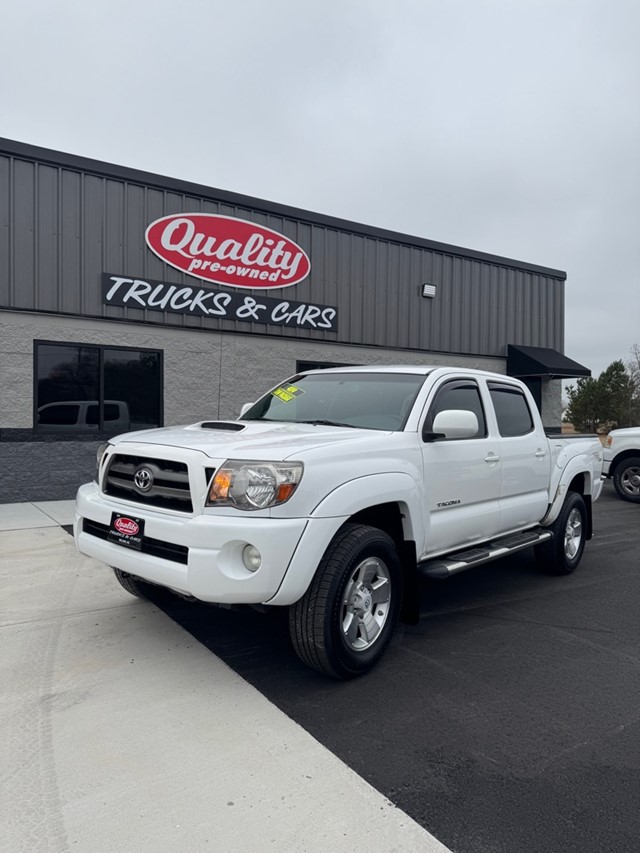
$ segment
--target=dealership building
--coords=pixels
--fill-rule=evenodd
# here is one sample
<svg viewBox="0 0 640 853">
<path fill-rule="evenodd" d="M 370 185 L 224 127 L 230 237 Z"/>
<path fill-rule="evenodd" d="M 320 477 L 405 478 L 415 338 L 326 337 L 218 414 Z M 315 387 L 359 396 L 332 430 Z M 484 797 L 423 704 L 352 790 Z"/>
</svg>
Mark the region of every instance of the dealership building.
<svg viewBox="0 0 640 853">
<path fill-rule="evenodd" d="M 94 476 L 96 448 L 110 436 L 127 430 L 237 417 L 243 404 L 301 370 L 337 365 L 382 364 L 433 364 L 485 369 L 522 378 L 530 386 L 548 429 L 560 431 L 561 379 L 590 375 L 589 370 L 564 355 L 564 272 L 347 221 L 217 189 L 11 141 L 0 138 L 0 503 L 73 498 L 78 485 Z"/>
</svg>

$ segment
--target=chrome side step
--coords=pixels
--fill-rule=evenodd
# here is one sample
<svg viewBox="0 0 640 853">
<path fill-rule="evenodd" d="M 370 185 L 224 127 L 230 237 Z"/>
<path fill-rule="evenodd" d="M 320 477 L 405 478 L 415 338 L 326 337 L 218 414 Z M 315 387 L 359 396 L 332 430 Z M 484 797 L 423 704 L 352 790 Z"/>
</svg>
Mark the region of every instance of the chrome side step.
<svg viewBox="0 0 640 853">
<path fill-rule="evenodd" d="M 418 563 L 418 570 L 420 574 L 430 578 L 442 579 L 462 571 L 536 545 L 551 539 L 553 534 L 547 529 L 541 527 L 521 533 L 513 534 L 485 543 L 480 546 L 441 557 L 425 560 Z"/>
</svg>

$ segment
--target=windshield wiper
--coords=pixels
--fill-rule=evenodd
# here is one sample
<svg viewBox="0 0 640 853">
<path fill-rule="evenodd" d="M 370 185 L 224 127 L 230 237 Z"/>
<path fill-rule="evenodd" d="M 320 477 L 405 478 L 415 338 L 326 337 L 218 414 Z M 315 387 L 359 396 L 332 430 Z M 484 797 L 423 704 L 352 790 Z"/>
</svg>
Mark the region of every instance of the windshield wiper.
<svg viewBox="0 0 640 853">
<path fill-rule="evenodd" d="M 305 420 L 297 421 L 298 423 L 302 423 L 314 425 L 319 425 L 332 426 L 352 428 L 359 428 L 351 424 L 331 420 L 323 419 L 312 419 L 310 420 Z"/>
</svg>

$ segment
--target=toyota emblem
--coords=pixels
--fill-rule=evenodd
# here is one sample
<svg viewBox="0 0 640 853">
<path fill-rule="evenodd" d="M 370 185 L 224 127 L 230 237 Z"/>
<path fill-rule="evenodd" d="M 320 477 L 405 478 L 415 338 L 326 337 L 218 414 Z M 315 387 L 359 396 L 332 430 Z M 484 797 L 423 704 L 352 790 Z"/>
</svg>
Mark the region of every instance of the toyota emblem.
<svg viewBox="0 0 640 853">
<path fill-rule="evenodd" d="M 135 472 L 134 479 L 135 486 L 139 491 L 147 493 L 153 485 L 154 480 L 153 473 L 147 468 L 140 468 Z"/>
</svg>

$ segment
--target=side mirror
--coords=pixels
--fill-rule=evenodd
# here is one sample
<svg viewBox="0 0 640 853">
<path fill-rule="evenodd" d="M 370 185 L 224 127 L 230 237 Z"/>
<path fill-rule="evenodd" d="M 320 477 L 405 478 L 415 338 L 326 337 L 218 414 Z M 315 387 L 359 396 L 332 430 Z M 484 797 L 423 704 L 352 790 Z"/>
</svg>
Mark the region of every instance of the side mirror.
<svg viewBox="0 0 640 853">
<path fill-rule="evenodd" d="M 473 412 L 465 410 L 443 410 L 436 415 L 433 422 L 432 431 L 423 431 L 423 441 L 433 441 L 440 438 L 454 439 L 467 438 L 473 437 L 477 435 L 479 426 L 477 416 Z"/>
<path fill-rule="evenodd" d="M 242 419 L 243 415 L 252 407 L 253 403 L 244 403 L 241 408 L 239 418 L 237 419 Z"/>
</svg>

